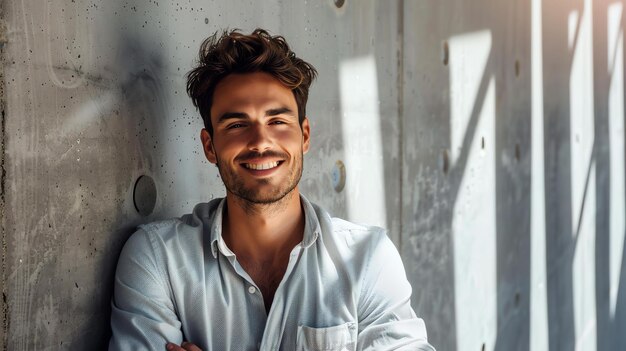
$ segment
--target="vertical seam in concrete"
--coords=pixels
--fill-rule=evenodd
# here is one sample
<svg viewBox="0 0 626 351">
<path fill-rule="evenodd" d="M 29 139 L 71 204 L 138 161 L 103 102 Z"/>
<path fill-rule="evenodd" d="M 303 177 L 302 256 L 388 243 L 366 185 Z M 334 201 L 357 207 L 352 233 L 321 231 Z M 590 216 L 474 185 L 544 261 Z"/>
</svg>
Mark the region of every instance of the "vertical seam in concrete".
<svg viewBox="0 0 626 351">
<path fill-rule="evenodd" d="M 399 203 L 399 225 L 398 248 L 399 252 L 402 253 L 403 237 L 403 193 L 404 187 L 403 180 L 404 158 L 404 127 L 403 118 L 404 108 L 403 104 L 404 98 L 403 94 L 404 88 L 404 43 L 403 39 L 404 25 L 404 0 L 399 0 L 397 12 L 398 19 L 397 36 L 397 85 L 398 123 L 399 133 L 398 137 L 399 167 L 398 178 L 399 189 L 398 193 Z"/>
<path fill-rule="evenodd" d="M 0 217 L 2 237 L 2 258 L 1 279 L 0 283 L 2 287 L 2 324 L 3 332 L 2 349 L 6 351 L 7 349 L 8 331 L 8 308 L 6 290 L 6 265 L 7 243 L 6 236 L 5 213 L 5 187 L 6 179 L 5 156 L 6 124 L 5 120 L 6 112 L 5 114 L 6 108 L 4 82 L 4 71 L 0 75 L 0 82 L 3 86 L 0 98 L 1 119 L 0 154 Z"/>
<path fill-rule="evenodd" d="M 7 43 L 7 32 L 6 23 L 4 17 L 4 6 L 5 2 L 1 2 L 0 5 L 0 224 L 2 248 L 0 283 L 2 294 L 1 308 L 2 318 L 2 337 L 1 344 L 2 350 L 7 351 L 8 335 L 8 325 L 9 317 L 8 312 L 6 280 L 6 257 L 7 251 L 6 228 L 5 194 L 6 188 L 6 164 L 5 166 L 6 156 L 6 84 L 4 68 L 6 63 L 5 56 L 5 46 Z"/>
</svg>

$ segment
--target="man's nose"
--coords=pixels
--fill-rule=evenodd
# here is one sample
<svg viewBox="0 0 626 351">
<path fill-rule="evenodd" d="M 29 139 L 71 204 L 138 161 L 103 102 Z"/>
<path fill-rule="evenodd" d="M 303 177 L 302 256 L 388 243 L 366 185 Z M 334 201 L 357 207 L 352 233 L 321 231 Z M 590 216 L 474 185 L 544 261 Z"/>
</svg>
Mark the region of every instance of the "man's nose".
<svg viewBox="0 0 626 351">
<path fill-rule="evenodd" d="M 251 130 L 248 143 L 248 148 L 253 151 L 262 152 L 271 148 L 272 142 L 270 135 L 266 125 L 260 124 L 254 124 Z"/>
</svg>

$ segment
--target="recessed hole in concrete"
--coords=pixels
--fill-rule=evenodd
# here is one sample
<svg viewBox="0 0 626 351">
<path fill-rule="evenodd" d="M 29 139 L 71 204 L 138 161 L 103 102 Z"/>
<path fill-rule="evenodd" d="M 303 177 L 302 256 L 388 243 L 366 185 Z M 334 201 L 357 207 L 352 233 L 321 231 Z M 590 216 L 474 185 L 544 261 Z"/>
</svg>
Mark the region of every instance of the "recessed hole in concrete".
<svg viewBox="0 0 626 351">
<path fill-rule="evenodd" d="M 483 343 L 481 349 L 481 351 L 485 351 L 486 347 L 485 343 Z"/>
<path fill-rule="evenodd" d="M 146 175 L 141 175 L 137 180 L 134 187 L 133 197 L 134 203 L 135 208 L 139 214 L 143 216 L 147 216 L 153 212 L 156 203 L 157 193 L 156 185 L 154 181 L 151 177 Z"/>
<path fill-rule="evenodd" d="M 519 306 L 521 297 L 519 292 L 518 291 L 515 295 L 515 307 L 518 307 Z"/>
<path fill-rule="evenodd" d="M 515 158 L 517 162 L 519 162 L 521 157 L 521 153 L 519 144 L 518 142 L 515 146 Z"/>
<path fill-rule="evenodd" d="M 334 0 L 334 3 L 337 8 L 340 8 L 344 6 L 345 2 L 345 0 Z"/>
<path fill-rule="evenodd" d="M 447 41 L 445 41 L 443 42 L 442 53 L 442 58 L 443 64 L 447 66 L 449 62 L 449 45 Z"/>
<path fill-rule="evenodd" d="M 447 174 L 449 169 L 449 157 L 448 152 L 447 150 L 443 150 L 441 159 L 440 160 L 440 165 L 442 170 L 444 174 Z"/>
<path fill-rule="evenodd" d="M 485 147 L 485 139 L 483 136 L 481 139 L 481 149 L 484 149 Z"/>
<path fill-rule="evenodd" d="M 515 63 L 515 73 L 516 77 L 519 77 L 520 71 L 520 64 L 519 60 L 516 60 Z"/>
</svg>

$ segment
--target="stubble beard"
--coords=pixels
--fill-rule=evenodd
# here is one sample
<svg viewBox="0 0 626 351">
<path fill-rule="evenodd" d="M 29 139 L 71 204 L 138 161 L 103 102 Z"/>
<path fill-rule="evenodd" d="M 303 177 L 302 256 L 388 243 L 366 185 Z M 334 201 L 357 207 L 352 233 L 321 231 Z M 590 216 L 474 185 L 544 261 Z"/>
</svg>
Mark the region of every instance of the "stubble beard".
<svg viewBox="0 0 626 351">
<path fill-rule="evenodd" d="M 301 179 L 303 167 L 303 154 L 301 150 L 294 159 L 294 166 L 291 168 L 286 180 L 275 186 L 275 188 L 267 191 L 262 191 L 260 187 L 265 186 L 271 183 L 271 179 L 265 178 L 257 179 L 258 186 L 246 186 L 244 179 L 236 172 L 218 158 L 217 163 L 218 169 L 223 182 L 228 192 L 234 195 L 236 199 L 246 211 L 252 211 L 257 208 L 274 207 L 279 206 L 282 200 L 290 198 L 294 190 Z M 283 163 L 282 166 L 287 166 Z"/>
</svg>

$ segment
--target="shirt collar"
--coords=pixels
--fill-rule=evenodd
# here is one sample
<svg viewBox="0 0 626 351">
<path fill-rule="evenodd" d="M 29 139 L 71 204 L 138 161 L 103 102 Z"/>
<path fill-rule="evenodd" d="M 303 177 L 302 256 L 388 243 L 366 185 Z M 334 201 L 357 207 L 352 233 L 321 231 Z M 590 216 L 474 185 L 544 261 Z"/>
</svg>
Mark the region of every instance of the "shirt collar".
<svg viewBox="0 0 626 351">
<path fill-rule="evenodd" d="M 304 195 L 300 195 L 302 206 L 304 210 L 305 220 L 305 227 L 304 231 L 303 240 L 301 244 L 303 248 L 307 248 L 313 244 L 321 234 L 321 229 L 320 222 L 314 207 L 308 200 Z"/>
<path fill-rule="evenodd" d="M 223 239 L 222 233 L 223 209 L 227 199 L 223 198 L 218 205 L 213 216 L 213 218 L 210 229 L 210 245 L 213 256 L 217 258 L 218 249 L 224 256 L 234 256 L 234 254 L 228 247 Z M 305 221 L 305 225 L 303 239 L 299 245 L 306 249 L 313 244 L 321 234 L 321 228 L 317 214 L 311 203 L 300 193 L 301 204 L 304 211 Z"/>
</svg>

